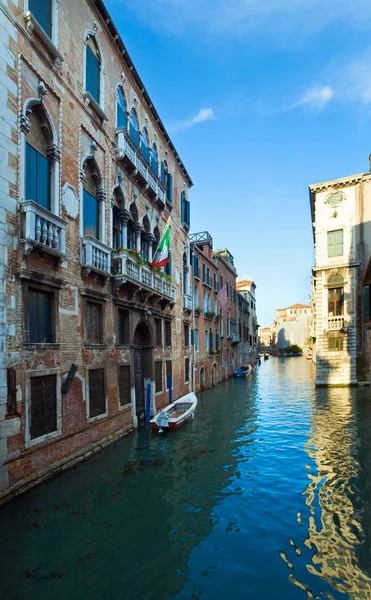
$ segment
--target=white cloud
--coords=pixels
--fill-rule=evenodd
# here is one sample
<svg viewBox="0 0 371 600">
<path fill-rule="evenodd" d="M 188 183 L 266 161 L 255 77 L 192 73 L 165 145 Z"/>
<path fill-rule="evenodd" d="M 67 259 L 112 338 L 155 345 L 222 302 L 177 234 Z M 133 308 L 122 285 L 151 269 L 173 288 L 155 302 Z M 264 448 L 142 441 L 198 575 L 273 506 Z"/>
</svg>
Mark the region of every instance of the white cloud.
<svg viewBox="0 0 371 600">
<path fill-rule="evenodd" d="M 189 124 L 190 126 L 199 123 L 210 120 L 215 120 L 216 118 L 214 114 L 214 112 L 212 108 L 201 108 L 197 114 L 191 120 L 190 118 Z"/>
<path fill-rule="evenodd" d="M 296 108 L 302 106 L 306 106 L 315 109 L 320 110 L 326 106 L 330 101 L 334 97 L 335 93 L 332 87 L 328 86 L 314 86 L 305 91 L 301 98 L 287 108 L 291 109 Z"/>
<path fill-rule="evenodd" d="M 211 120 L 216 120 L 216 117 L 212 108 L 201 108 L 197 114 L 190 118 L 179 122 L 169 127 L 169 130 L 173 132 L 183 129 L 188 128 L 200 123 Z"/>
</svg>

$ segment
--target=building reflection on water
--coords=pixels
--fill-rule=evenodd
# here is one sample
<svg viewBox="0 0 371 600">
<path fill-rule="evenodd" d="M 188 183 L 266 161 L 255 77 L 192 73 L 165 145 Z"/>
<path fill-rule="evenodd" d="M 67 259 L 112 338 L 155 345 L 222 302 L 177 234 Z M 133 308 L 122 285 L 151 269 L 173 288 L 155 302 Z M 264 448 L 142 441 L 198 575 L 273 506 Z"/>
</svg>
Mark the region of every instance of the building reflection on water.
<svg viewBox="0 0 371 600">
<path fill-rule="evenodd" d="M 370 495 L 359 489 L 359 480 L 361 476 L 360 450 L 367 439 L 359 430 L 359 414 L 356 393 L 359 399 L 359 392 L 345 388 L 318 389 L 313 408 L 311 434 L 306 446 L 306 451 L 317 467 L 317 473 L 308 472 L 309 483 L 304 493 L 309 511 L 308 536 L 304 542 L 308 549 L 314 552 L 311 562 L 306 565 L 309 572 L 320 577 L 330 583 L 336 591 L 344 593 L 353 599 L 369 600 L 371 596 L 371 582 L 364 559 L 370 555 L 370 536 L 365 534 L 364 521 L 363 517 L 367 504 L 370 511 Z M 369 472 L 364 478 L 369 482 Z"/>
</svg>

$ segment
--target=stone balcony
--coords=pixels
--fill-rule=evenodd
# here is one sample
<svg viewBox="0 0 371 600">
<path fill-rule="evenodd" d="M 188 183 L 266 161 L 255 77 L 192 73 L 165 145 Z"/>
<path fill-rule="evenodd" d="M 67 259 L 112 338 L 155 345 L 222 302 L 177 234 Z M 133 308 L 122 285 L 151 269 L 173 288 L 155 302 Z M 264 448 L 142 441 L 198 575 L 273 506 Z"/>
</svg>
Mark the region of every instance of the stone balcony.
<svg viewBox="0 0 371 600">
<path fill-rule="evenodd" d="M 328 317 L 325 321 L 325 328 L 329 331 L 338 331 L 344 328 L 344 325 L 345 321 L 344 316 L 335 316 L 331 317 Z"/>
<path fill-rule="evenodd" d="M 188 294 L 183 294 L 183 309 L 190 311 L 192 310 L 192 296 Z"/>
<path fill-rule="evenodd" d="M 85 269 L 94 271 L 105 276 L 110 276 L 111 272 L 111 249 L 100 241 L 90 236 L 85 236 L 81 238 L 81 264 Z"/>
<path fill-rule="evenodd" d="M 166 190 L 158 176 L 151 167 L 143 155 L 139 147 L 134 142 L 127 131 L 119 129 L 116 134 L 116 160 L 120 161 L 129 162 L 132 168 L 137 172 L 137 176 L 141 179 L 144 186 L 152 196 L 161 211 L 165 206 L 166 198 Z"/>
<path fill-rule="evenodd" d="M 60 258 L 65 257 L 66 247 L 66 222 L 58 216 L 31 200 L 29 200 L 21 204 L 22 216 L 22 242 L 24 243 L 26 252 L 31 251 L 34 247 L 42 251 Z"/>
<path fill-rule="evenodd" d="M 153 271 L 148 265 L 138 264 L 135 258 L 130 256 L 127 252 L 121 252 L 113 256 L 112 263 L 112 267 L 113 275 L 116 280 L 116 286 L 119 287 L 124 283 L 131 283 L 140 291 L 148 292 L 148 298 L 151 296 L 156 296 L 173 303 L 175 302 L 175 290 L 167 280 L 157 272 Z"/>
<path fill-rule="evenodd" d="M 239 334 L 235 333 L 233 333 L 232 332 L 231 337 L 232 344 L 237 343 L 241 342 L 240 341 L 240 337 Z"/>
</svg>

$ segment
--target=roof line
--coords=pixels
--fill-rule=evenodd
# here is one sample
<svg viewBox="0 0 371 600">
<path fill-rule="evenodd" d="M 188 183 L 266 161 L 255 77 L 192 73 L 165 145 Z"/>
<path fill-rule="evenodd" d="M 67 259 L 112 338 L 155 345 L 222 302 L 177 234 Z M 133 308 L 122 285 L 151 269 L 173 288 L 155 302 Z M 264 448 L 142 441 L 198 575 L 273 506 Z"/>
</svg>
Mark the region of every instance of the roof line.
<svg viewBox="0 0 371 600">
<path fill-rule="evenodd" d="M 139 88 L 140 92 L 144 98 L 148 106 L 148 108 L 152 113 L 166 140 L 169 145 L 182 172 L 191 187 L 193 186 L 193 182 L 184 165 L 162 121 L 159 116 L 147 91 L 138 73 L 122 39 L 103 1 L 104 0 L 93 0 L 107 27 L 112 36 L 114 44 L 117 44 L 122 56 Z"/>
</svg>

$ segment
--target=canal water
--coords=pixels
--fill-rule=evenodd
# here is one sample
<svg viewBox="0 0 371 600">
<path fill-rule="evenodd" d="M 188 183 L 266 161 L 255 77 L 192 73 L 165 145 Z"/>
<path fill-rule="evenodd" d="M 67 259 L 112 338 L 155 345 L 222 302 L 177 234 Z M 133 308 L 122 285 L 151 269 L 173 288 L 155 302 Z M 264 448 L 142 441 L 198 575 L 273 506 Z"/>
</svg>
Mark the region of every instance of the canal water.
<svg viewBox="0 0 371 600">
<path fill-rule="evenodd" d="M 123 439 L 82 464 L 42 484 L 0 509 L 0 600 L 102 600 L 253 600 L 257 599 L 284 600 L 312 598 L 371 599 L 371 398 L 369 388 L 315 390 L 313 366 L 303 358 L 274 359 L 264 362 L 248 380 L 232 380 L 200 395 L 195 420 L 176 433 L 149 435 L 143 431 Z"/>
</svg>

